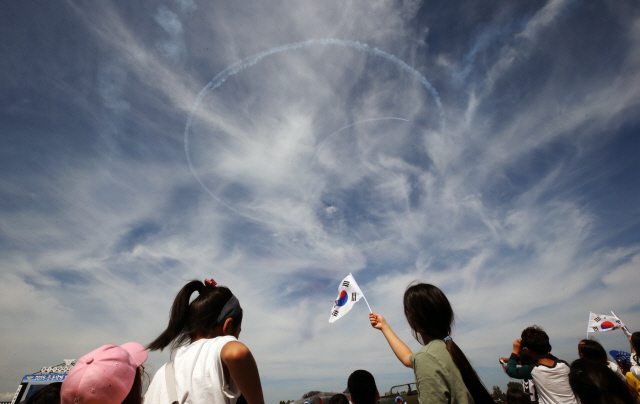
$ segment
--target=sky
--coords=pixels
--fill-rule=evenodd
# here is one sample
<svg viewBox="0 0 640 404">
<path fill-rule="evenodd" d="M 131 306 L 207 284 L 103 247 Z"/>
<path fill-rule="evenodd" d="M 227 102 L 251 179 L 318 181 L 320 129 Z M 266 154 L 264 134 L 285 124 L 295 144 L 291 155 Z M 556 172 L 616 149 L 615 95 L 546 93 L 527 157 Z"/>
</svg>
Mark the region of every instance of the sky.
<svg viewBox="0 0 640 404">
<path fill-rule="evenodd" d="M 267 403 L 296 399 L 311 390 L 343 391 L 350 372 L 362 368 L 372 372 L 382 393 L 395 384 L 413 381 L 413 373 L 396 359 L 380 332 L 371 328 L 364 302 L 333 324 L 327 323 L 340 281 L 351 272 L 375 312 L 382 314 L 412 350 L 419 350 L 402 312 L 403 291 L 414 280 L 436 284 L 446 293 L 457 316 L 453 336 L 489 388 L 509 382 L 497 363 L 498 356 L 507 356 L 523 328 L 537 323 L 549 333 L 555 355 L 570 362 L 577 358 L 577 342 L 585 337 L 589 310 L 606 315 L 612 310 L 634 331 L 640 328 L 640 137 L 640 7 L 636 1 L 448 1 L 326 0 L 221 1 L 171 0 L 140 2 L 25 1 L 7 0 L 0 5 L 0 209 L 0 333 L 0 399 L 11 399 L 22 376 L 82 355 L 104 344 L 134 341 L 147 345 L 165 329 L 173 297 L 188 280 L 211 278 L 230 288 L 243 304 L 244 316 L 240 338 L 256 357 Z M 623 333 L 616 331 L 598 336 L 606 349 L 629 349 Z M 170 357 L 167 351 L 151 353 L 146 367 L 150 377 Z"/>
</svg>

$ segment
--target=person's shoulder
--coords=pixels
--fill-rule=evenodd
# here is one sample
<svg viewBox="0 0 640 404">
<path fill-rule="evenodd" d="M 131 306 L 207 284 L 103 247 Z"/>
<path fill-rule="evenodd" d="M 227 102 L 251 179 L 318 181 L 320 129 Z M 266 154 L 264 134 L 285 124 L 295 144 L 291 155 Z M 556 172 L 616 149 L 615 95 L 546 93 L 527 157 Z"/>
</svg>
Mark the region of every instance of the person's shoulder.
<svg viewBox="0 0 640 404">
<path fill-rule="evenodd" d="M 446 344 L 440 340 L 433 340 L 424 346 L 417 352 L 413 353 L 410 358 L 411 361 L 415 369 L 415 363 L 432 363 L 437 364 L 440 366 L 444 366 L 443 362 L 443 358 L 445 359 L 450 358 L 450 355 L 446 348 Z"/>
<path fill-rule="evenodd" d="M 250 350 L 242 343 L 234 338 L 235 339 L 225 342 L 225 343 L 221 350 L 221 357 L 225 360 L 241 360 L 245 358 L 249 355 L 251 355 Z"/>
<path fill-rule="evenodd" d="M 165 402 L 164 398 L 167 397 L 168 398 L 166 391 L 165 370 L 166 364 L 158 369 L 155 374 L 151 381 L 147 390 L 144 395 L 143 400 L 143 404 L 150 404 L 161 403 Z"/>
<path fill-rule="evenodd" d="M 446 345 L 443 340 L 438 339 L 434 339 L 422 347 L 419 352 L 436 353 L 441 351 L 444 350 L 446 351 Z"/>
<path fill-rule="evenodd" d="M 570 371 L 570 364 L 566 361 L 559 359 L 557 359 L 554 368 L 559 372 L 567 373 L 567 375 Z"/>
<path fill-rule="evenodd" d="M 237 342 L 237 339 L 233 336 L 219 336 L 219 337 L 203 339 L 199 340 L 195 342 L 190 345 L 195 345 L 199 343 L 201 344 L 201 349 L 209 350 L 214 349 L 220 349 L 227 344 L 231 342 Z"/>
<path fill-rule="evenodd" d="M 443 343 L 438 345 L 438 341 L 443 342 L 439 340 L 433 340 L 426 344 L 421 349 L 411 355 L 423 357 L 421 356 L 432 356 L 440 354 L 441 349 L 444 348 L 445 351 L 447 346 Z"/>
</svg>

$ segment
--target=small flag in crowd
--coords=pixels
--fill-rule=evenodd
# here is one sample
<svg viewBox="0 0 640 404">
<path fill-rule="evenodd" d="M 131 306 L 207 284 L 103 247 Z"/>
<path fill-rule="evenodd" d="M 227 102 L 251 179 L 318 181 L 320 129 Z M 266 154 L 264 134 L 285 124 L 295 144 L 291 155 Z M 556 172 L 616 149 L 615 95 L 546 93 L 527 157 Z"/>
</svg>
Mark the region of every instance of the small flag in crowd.
<svg viewBox="0 0 640 404">
<path fill-rule="evenodd" d="M 332 323 L 347 313 L 357 301 L 364 296 L 351 273 L 340 283 L 338 297 L 335 301 L 330 316 L 329 322 Z"/>
<path fill-rule="evenodd" d="M 605 332 L 614 330 L 622 328 L 624 325 L 618 317 L 614 315 L 601 315 L 591 312 L 590 313 L 588 328 L 588 332 Z"/>
<path fill-rule="evenodd" d="M 621 322 L 621 328 L 625 335 L 629 338 L 633 335 L 632 334 L 623 322 Z M 617 319 L 621 321 L 619 317 L 612 311 L 611 310 L 612 315 Z"/>
</svg>

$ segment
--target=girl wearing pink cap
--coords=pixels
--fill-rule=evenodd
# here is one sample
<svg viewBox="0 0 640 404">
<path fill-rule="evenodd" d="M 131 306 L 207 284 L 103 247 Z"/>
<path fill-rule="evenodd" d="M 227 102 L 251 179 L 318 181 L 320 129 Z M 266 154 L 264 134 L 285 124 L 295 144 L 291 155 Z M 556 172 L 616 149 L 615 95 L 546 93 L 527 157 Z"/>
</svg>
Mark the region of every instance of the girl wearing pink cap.
<svg viewBox="0 0 640 404">
<path fill-rule="evenodd" d="M 234 404 L 242 392 L 248 404 L 264 404 L 264 400 L 257 365 L 249 349 L 237 339 L 240 333 L 243 313 L 238 300 L 227 287 L 218 286 L 212 279 L 204 282 L 193 280 L 183 287 L 176 297 L 172 306 L 168 327 L 161 335 L 148 345 L 149 351 L 162 350 L 168 346 L 176 351 L 174 360 L 162 366 L 155 375 L 144 397 L 144 404 L 199 404 L 203 403 L 226 404 Z M 198 295 L 190 304 L 191 294 L 198 291 Z"/>
<path fill-rule="evenodd" d="M 147 350 L 140 344 L 132 342 L 121 345 L 105 345 L 85 355 L 77 360 L 75 364 L 62 383 L 60 394 L 61 404 L 140 404 L 142 400 L 142 376 L 144 372 L 142 365 L 147 360 Z"/>
</svg>

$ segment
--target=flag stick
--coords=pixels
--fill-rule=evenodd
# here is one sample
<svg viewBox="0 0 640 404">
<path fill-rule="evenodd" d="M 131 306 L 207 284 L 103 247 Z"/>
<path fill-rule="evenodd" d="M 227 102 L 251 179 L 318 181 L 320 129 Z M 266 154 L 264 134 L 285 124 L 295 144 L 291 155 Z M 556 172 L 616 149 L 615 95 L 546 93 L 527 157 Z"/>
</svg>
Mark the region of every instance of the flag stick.
<svg viewBox="0 0 640 404">
<path fill-rule="evenodd" d="M 364 299 L 370 311 L 370 313 L 373 313 L 369 304 L 365 296 L 364 295 L 363 293 L 362 296 Z"/>
<path fill-rule="evenodd" d="M 590 325 L 591 315 L 592 311 L 590 309 L 589 316 L 587 331 L 587 337 L 585 338 L 589 339 L 589 335 Z"/>
</svg>

